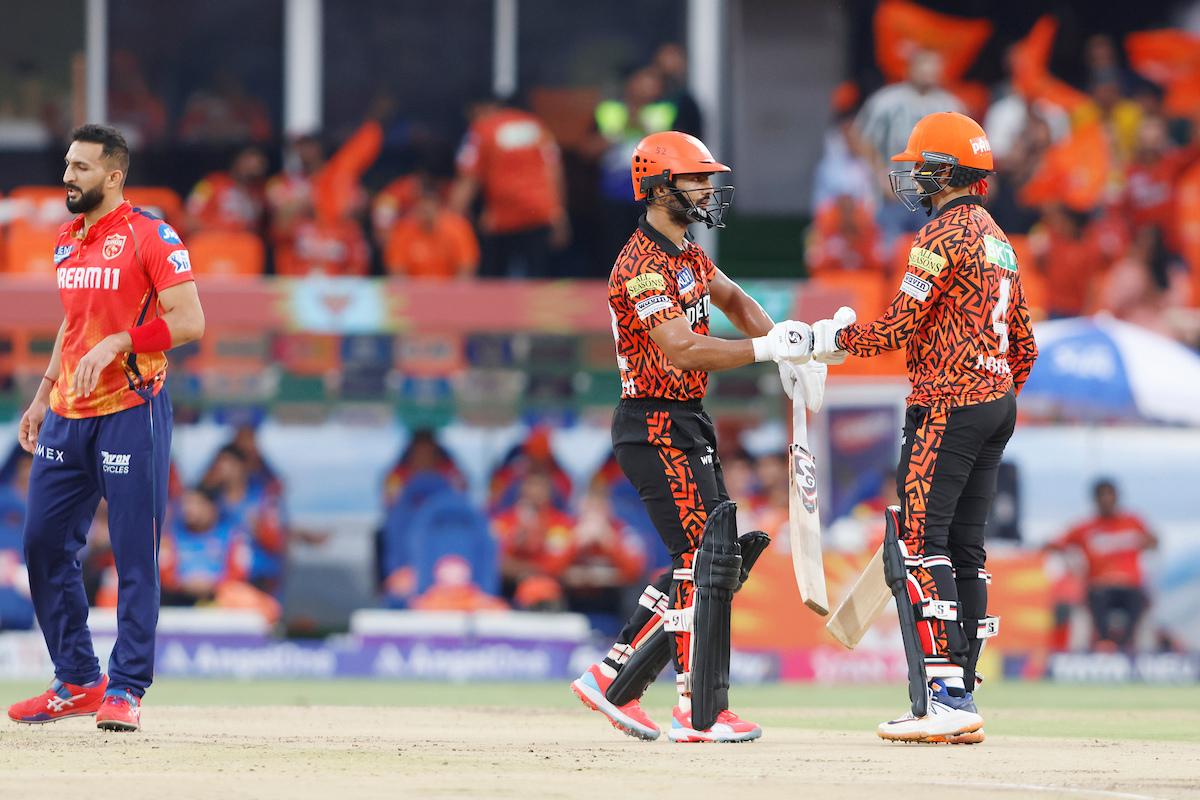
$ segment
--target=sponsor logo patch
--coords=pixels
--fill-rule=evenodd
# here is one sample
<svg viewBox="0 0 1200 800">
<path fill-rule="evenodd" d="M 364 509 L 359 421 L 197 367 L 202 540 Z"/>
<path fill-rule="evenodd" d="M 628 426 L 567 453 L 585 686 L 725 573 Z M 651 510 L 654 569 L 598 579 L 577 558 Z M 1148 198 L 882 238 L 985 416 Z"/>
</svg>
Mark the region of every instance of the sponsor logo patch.
<svg viewBox="0 0 1200 800">
<path fill-rule="evenodd" d="M 191 271 L 190 256 L 188 250 L 178 250 L 169 254 L 167 259 L 174 267 L 175 274 Z"/>
<path fill-rule="evenodd" d="M 64 462 L 64 450 L 47 447 L 39 444 L 35 448 L 35 456 L 51 461 L 58 462 Z"/>
<path fill-rule="evenodd" d="M 131 454 L 111 453 L 105 450 L 101 450 L 102 460 L 102 468 L 105 473 L 114 474 L 128 474 L 130 466 Z"/>
<path fill-rule="evenodd" d="M 123 251 L 127 237 L 120 234 L 111 234 L 105 240 L 102 247 L 102 255 L 104 259 L 109 260 L 113 259 L 120 255 Z"/>
<path fill-rule="evenodd" d="M 932 287 L 930 283 L 911 273 L 905 273 L 900 290 L 919 301 L 923 301 L 927 299 Z"/>
<path fill-rule="evenodd" d="M 946 266 L 948 262 L 946 258 L 924 248 L 914 247 L 910 250 L 908 265 L 935 276 L 939 274 Z"/>
<path fill-rule="evenodd" d="M 677 272 L 677 284 L 680 294 L 685 293 L 694 287 L 695 283 L 695 277 L 689 267 L 684 267 Z"/>
<path fill-rule="evenodd" d="M 626 282 L 626 286 L 628 293 L 631 298 L 635 297 L 647 291 L 654 290 L 660 292 L 666 291 L 666 281 L 663 275 L 655 273 L 646 273 L 635 277 Z"/>
<path fill-rule="evenodd" d="M 635 309 L 640 319 L 645 320 L 650 316 L 660 311 L 668 309 L 674 306 L 674 301 L 671 297 L 663 295 L 656 295 L 647 298 L 637 303 Z"/>
<path fill-rule="evenodd" d="M 60 264 L 70 256 L 74 249 L 73 245 L 68 245 L 64 246 L 55 247 L 54 258 L 54 262 L 56 266 Z"/>
<path fill-rule="evenodd" d="M 987 261 L 1003 269 L 1013 272 L 1017 272 L 1017 261 L 1015 252 L 1009 243 L 995 237 L 984 234 L 985 256 Z"/>
<path fill-rule="evenodd" d="M 182 240 L 172 226 L 166 223 L 161 223 L 158 228 L 158 235 L 163 241 L 169 244 L 182 244 Z"/>
</svg>

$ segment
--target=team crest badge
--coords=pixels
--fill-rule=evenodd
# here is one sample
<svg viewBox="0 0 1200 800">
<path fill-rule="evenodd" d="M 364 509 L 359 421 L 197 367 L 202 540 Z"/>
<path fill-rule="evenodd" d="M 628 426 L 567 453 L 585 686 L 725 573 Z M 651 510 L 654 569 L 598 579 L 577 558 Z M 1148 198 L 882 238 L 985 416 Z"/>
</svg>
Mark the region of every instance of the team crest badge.
<svg viewBox="0 0 1200 800">
<path fill-rule="evenodd" d="M 105 239 L 102 249 L 102 254 L 105 260 L 109 260 L 114 259 L 122 253 L 127 237 L 120 234 L 112 234 Z"/>
</svg>

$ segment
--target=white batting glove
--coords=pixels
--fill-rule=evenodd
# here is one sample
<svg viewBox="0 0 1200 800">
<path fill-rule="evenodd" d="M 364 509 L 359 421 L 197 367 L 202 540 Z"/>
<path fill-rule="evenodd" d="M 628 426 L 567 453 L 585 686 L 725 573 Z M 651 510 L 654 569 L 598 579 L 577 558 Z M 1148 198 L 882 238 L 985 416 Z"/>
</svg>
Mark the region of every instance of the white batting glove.
<svg viewBox="0 0 1200 800">
<path fill-rule="evenodd" d="M 776 324 L 766 336 L 758 337 L 752 340 L 756 362 L 770 361 L 803 364 L 811 358 L 813 345 L 812 328 L 807 323 L 791 320 L 787 320 Z"/>
<path fill-rule="evenodd" d="M 839 365 L 843 363 L 848 355 L 847 351 L 839 349 L 836 342 L 837 332 L 855 323 L 856 319 L 856 314 L 853 309 L 843 306 L 837 311 L 832 319 L 826 319 L 816 322 L 812 327 L 814 340 L 813 349 L 813 357 L 819 362 L 830 365 Z"/>
<path fill-rule="evenodd" d="M 798 384 L 808 411 L 815 413 L 822 407 L 824 390 L 827 373 L 827 365 L 812 360 L 802 365 L 796 365 L 785 361 L 779 363 L 779 372 L 784 391 L 789 399 L 793 399 Z"/>
</svg>

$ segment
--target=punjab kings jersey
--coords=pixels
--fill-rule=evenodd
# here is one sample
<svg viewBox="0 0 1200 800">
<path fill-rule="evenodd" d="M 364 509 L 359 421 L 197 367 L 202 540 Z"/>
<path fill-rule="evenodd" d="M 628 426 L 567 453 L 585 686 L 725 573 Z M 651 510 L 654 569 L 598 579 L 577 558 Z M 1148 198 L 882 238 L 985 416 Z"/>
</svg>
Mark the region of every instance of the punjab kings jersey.
<svg viewBox="0 0 1200 800">
<path fill-rule="evenodd" d="M 651 226 L 643 215 L 637 229 L 617 258 L 609 280 L 609 303 L 622 386 L 622 398 L 655 398 L 671 400 L 701 399 L 705 395 L 708 377 L 706 372 L 681 370 L 674 366 L 650 336 L 650 331 L 662 323 L 685 316 L 694 332 L 706 336 L 709 331 L 709 285 L 716 273 L 715 265 L 698 245 L 688 242 L 682 250 Z"/>
<path fill-rule="evenodd" d="M 93 224 L 84 236 L 82 215 L 60 228 L 54 255 L 58 286 L 65 314 L 61 370 L 49 400 L 54 413 L 66 418 L 87 418 L 115 413 L 146 402 L 137 390 L 160 391 L 168 363 L 163 352 L 118 355 L 101 373 L 98 384 L 88 398 L 72 394 L 73 377 L 79 360 L 105 337 L 158 318 L 158 292 L 193 279 L 189 255 L 175 229 L 161 220 L 125 202 Z"/>
<path fill-rule="evenodd" d="M 909 405 L 970 405 L 996 400 L 1011 390 L 1020 391 L 1038 355 L 1014 250 L 977 196 L 963 196 L 948 203 L 916 235 L 899 292 L 881 317 L 873 322 L 853 325 L 838 332 L 838 346 L 855 355 L 868 356 L 905 347 L 908 378 L 912 385 Z"/>
</svg>

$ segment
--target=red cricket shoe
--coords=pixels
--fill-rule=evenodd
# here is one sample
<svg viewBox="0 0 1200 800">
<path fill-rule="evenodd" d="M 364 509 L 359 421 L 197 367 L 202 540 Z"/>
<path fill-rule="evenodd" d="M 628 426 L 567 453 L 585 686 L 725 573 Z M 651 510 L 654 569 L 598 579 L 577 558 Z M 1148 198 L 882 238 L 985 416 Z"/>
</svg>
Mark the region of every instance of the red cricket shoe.
<svg viewBox="0 0 1200 800">
<path fill-rule="evenodd" d="M 64 683 L 55 679 L 50 688 L 41 694 L 10 706 L 8 712 L 9 718 L 16 722 L 27 724 L 43 724 L 71 717 L 95 715 L 101 704 L 107 687 L 108 679 L 102 674 L 95 686 L 87 687 Z"/>
<path fill-rule="evenodd" d="M 715 742 L 744 742 L 759 738 L 762 734 L 761 726 L 741 719 L 729 710 L 720 711 L 711 729 L 700 731 L 692 728 L 690 711 L 686 713 L 677 705 L 673 711 L 672 727 L 668 733 L 670 741 L 680 743 Z"/>
<path fill-rule="evenodd" d="M 99 729 L 118 732 L 130 732 L 137 731 L 140 726 L 140 699 L 126 690 L 111 690 L 104 695 L 102 704 L 96 714 L 96 724 Z"/>
<path fill-rule="evenodd" d="M 605 715 L 614 727 L 627 735 L 646 740 L 656 740 L 660 735 L 660 729 L 641 708 L 639 700 L 635 699 L 624 705 L 618 707 L 608 700 L 605 695 L 612 682 L 611 678 L 606 677 L 598 664 L 594 664 L 570 685 L 572 690 L 586 706 Z"/>
</svg>

